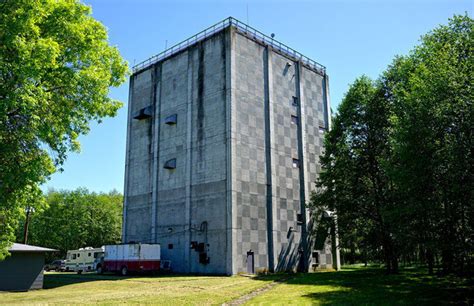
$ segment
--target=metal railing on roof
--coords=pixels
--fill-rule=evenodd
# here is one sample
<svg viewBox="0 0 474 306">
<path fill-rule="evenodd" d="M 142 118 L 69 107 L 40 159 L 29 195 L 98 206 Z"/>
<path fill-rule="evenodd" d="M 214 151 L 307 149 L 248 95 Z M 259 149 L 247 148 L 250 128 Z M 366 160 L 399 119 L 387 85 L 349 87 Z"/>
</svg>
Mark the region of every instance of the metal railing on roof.
<svg viewBox="0 0 474 306">
<path fill-rule="evenodd" d="M 209 27 L 189 38 L 169 48 L 158 54 L 151 57 L 146 60 L 141 62 L 133 67 L 133 71 L 134 73 L 175 54 L 203 40 L 228 27 L 233 26 L 237 31 L 258 41 L 266 45 L 270 45 L 274 49 L 281 53 L 301 62 L 320 73 L 324 75 L 327 68 L 290 47 L 266 35 L 252 27 L 232 17 L 229 17 Z"/>
</svg>

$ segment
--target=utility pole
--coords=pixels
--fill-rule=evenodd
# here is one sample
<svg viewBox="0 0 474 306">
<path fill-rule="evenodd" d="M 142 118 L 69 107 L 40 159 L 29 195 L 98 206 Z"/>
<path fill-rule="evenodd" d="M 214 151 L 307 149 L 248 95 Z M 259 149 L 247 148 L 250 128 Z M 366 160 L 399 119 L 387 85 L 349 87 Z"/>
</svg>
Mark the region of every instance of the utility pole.
<svg viewBox="0 0 474 306">
<path fill-rule="evenodd" d="M 26 209 L 25 207 L 26 217 L 24 229 L 24 236 L 23 243 L 26 244 L 27 244 L 28 233 L 28 229 L 29 223 L 30 213 L 33 213 L 35 211 L 33 207 L 29 206 L 28 205 Z"/>
</svg>

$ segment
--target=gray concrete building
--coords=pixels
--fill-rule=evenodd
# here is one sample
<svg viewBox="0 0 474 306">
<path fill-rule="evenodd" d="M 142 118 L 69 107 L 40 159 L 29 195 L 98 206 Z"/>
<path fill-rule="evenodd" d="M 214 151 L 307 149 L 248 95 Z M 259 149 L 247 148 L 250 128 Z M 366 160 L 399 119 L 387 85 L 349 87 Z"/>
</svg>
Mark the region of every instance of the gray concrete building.
<svg viewBox="0 0 474 306">
<path fill-rule="evenodd" d="M 325 67 L 270 37 L 233 18 L 228 18 L 136 66 L 130 80 L 129 107 L 127 139 L 123 241 L 150 242 L 161 243 L 162 260 L 170 260 L 174 272 L 230 275 L 242 272 L 301 270 L 335 268 L 337 260 L 334 235 L 330 235 L 330 230 L 311 223 L 306 205 L 320 169 L 318 162 L 323 143 L 323 135 L 330 126 L 328 78 Z M 318 236 L 308 234 L 312 231 L 317 232 Z"/>
</svg>

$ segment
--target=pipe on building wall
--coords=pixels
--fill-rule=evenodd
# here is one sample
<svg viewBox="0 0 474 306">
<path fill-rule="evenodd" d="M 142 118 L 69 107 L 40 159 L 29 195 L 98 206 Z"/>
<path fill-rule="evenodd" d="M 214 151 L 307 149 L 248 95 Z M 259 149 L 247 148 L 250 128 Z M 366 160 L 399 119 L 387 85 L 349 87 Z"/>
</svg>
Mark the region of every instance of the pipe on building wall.
<svg viewBox="0 0 474 306">
<path fill-rule="evenodd" d="M 300 264 L 298 264 L 298 270 L 301 272 L 308 272 L 308 262 L 309 254 L 307 226 L 306 211 L 306 192 L 305 169 L 305 160 L 303 134 L 303 113 L 304 115 L 303 106 L 304 102 L 302 96 L 301 71 L 301 62 L 295 62 L 295 77 L 296 95 L 298 99 L 297 114 L 299 122 L 297 126 L 298 132 L 298 149 L 299 169 L 300 200 L 300 213 L 302 217 L 300 244 L 301 251 Z"/>
<path fill-rule="evenodd" d="M 332 242 L 332 249 L 333 261 L 335 264 L 336 271 L 341 269 L 340 256 L 340 251 L 338 231 L 337 218 L 337 212 L 336 210 L 333 219 L 333 228 L 332 230 L 333 234 L 331 238 Z M 324 93 L 323 98 L 324 98 L 325 122 L 325 126 L 328 132 L 331 128 L 332 121 L 331 118 L 330 95 L 329 94 L 329 76 L 325 73 L 323 80 L 323 89 Z"/>
<path fill-rule="evenodd" d="M 151 146 L 154 146 L 153 153 L 153 158 L 151 164 L 152 177 L 151 186 L 152 197 L 151 202 L 151 241 L 156 244 L 157 240 L 156 226 L 157 220 L 158 192 L 159 168 L 159 145 L 160 133 L 161 97 L 161 89 L 162 67 L 155 64 L 153 67 L 151 79 L 152 85 L 151 101 L 153 105 L 154 114 L 151 125 L 153 130 L 151 142 Z M 158 74 L 158 68 L 160 69 Z"/>
<path fill-rule="evenodd" d="M 234 274 L 234 267 L 232 258 L 233 252 L 233 242 L 236 238 L 232 215 L 233 208 L 232 187 L 232 139 L 231 135 L 232 121 L 232 93 L 231 89 L 233 76 L 231 67 L 234 59 L 231 52 L 233 40 L 232 39 L 233 31 L 231 26 L 225 32 L 223 42 L 225 49 L 224 65 L 225 73 L 224 71 L 225 79 L 225 112 L 226 144 L 225 142 L 226 150 L 226 223 L 225 227 L 227 232 L 226 237 L 225 257 L 227 262 L 226 267 L 226 274 L 230 275 Z"/>
<path fill-rule="evenodd" d="M 191 227 L 191 200 L 192 166 L 192 109 L 193 99 L 194 81 L 193 83 L 194 75 L 194 61 L 193 57 L 194 53 L 192 49 L 188 53 L 187 95 L 186 112 L 186 168 L 185 191 L 186 196 L 185 203 L 185 223 L 188 227 L 188 229 L 185 233 L 185 240 L 189 246 L 192 240 Z M 188 267 L 188 271 L 191 271 L 191 256 L 189 247 L 185 247 L 185 263 Z"/>
<path fill-rule="evenodd" d="M 122 242 L 125 243 L 127 242 L 127 212 L 128 200 L 129 186 L 129 182 L 128 175 L 129 177 L 130 157 L 130 139 L 132 120 L 131 121 L 132 111 L 132 104 L 134 87 L 134 83 L 135 75 L 130 76 L 129 94 L 128 103 L 129 104 L 128 111 L 128 116 L 127 120 L 128 124 L 127 131 L 126 154 L 125 161 L 125 165 L 124 188 L 124 198 L 123 211 L 122 234 Z"/>
<path fill-rule="evenodd" d="M 271 102 L 272 102 L 270 97 L 271 93 L 272 80 L 271 53 L 272 51 L 270 46 L 266 46 L 264 53 L 264 91 L 265 101 L 264 105 L 265 123 L 265 150 L 266 172 L 266 203 L 267 225 L 267 236 L 268 268 L 270 272 L 274 272 L 275 268 L 274 241 L 274 237 L 273 233 L 274 229 L 273 210 L 273 199 L 272 201 L 273 194 L 272 190 L 273 186 L 272 181 L 272 161 L 271 154 L 272 156 L 271 143 Z"/>
</svg>

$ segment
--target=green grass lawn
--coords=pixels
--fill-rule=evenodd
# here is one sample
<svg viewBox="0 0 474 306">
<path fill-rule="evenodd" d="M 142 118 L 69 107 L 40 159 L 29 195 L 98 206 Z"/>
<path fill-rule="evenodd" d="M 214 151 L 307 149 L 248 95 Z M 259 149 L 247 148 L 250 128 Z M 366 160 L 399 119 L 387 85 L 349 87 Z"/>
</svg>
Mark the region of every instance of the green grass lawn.
<svg viewBox="0 0 474 306">
<path fill-rule="evenodd" d="M 204 276 L 160 276 L 154 277 L 139 276 L 123 277 L 112 275 L 105 275 L 87 274 L 79 275 L 72 273 L 45 273 L 44 290 L 35 290 L 27 292 L 9 293 L 0 294 L 0 304 L 67 304 L 94 303 L 110 305 L 127 302 L 132 303 L 146 303 L 174 305 L 191 304 L 221 304 L 253 291 L 271 282 L 272 278 L 256 280 L 247 277 L 237 276 L 232 277 Z"/>
<path fill-rule="evenodd" d="M 89 274 L 79 275 L 71 273 L 46 273 L 45 278 L 45 289 L 26 292 L 0 294 L 0 304 L 63 304 L 96 303 L 113 305 L 126 302 L 174 305 L 191 304 L 207 305 L 211 304 L 216 305 L 231 301 L 266 285 L 283 276 L 277 275 L 250 278 L 241 276 L 228 277 L 210 276 L 188 276 L 166 275 L 154 277 L 148 276 L 133 276 L 125 278 L 113 275 L 101 275 Z M 292 304 L 305 305 L 337 304 L 342 305 L 413 305 L 466 304 L 473 305 L 473 281 L 452 277 L 439 279 L 425 274 L 419 270 L 404 269 L 400 275 L 385 275 L 383 270 L 374 268 L 347 268 L 337 272 L 326 272 L 294 275 L 289 279 L 278 284 L 271 289 L 248 301 L 247 304 L 280 305 Z"/>
<path fill-rule="evenodd" d="M 246 304 L 272 305 L 276 304 L 321 305 L 446 305 L 450 304 L 459 305 L 474 305 L 474 281 L 455 277 L 438 278 L 434 276 L 430 276 L 418 269 L 403 269 L 399 275 L 386 275 L 382 269 L 374 268 L 354 268 L 345 268 L 338 272 L 330 272 L 299 274 L 292 278 L 251 300 Z"/>
</svg>

